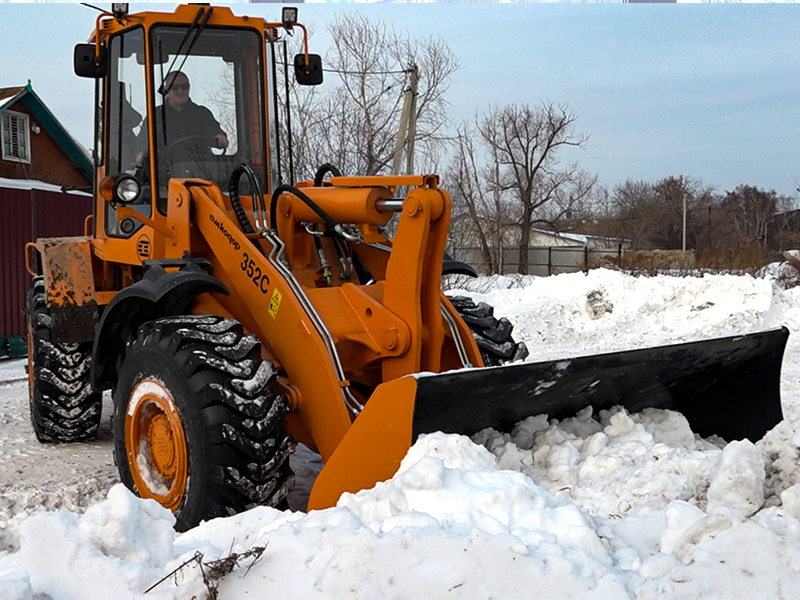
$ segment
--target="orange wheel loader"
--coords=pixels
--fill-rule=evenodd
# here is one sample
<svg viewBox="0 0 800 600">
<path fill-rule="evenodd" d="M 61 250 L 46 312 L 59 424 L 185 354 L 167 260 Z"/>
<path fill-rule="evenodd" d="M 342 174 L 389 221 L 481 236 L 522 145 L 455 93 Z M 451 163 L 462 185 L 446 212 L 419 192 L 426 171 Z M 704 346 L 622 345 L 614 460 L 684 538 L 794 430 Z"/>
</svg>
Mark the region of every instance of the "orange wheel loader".
<svg viewBox="0 0 800 600">
<path fill-rule="evenodd" d="M 633 411 L 648 407 L 680 409 L 698 434 L 757 439 L 780 420 L 779 371 L 787 330 L 534 364 L 523 362 L 525 348 L 510 338 L 510 324 L 464 298 L 449 299 L 439 290 L 443 272 L 471 270 L 445 258 L 452 200 L 436 176 L 342 176 L 335 167 L 323 164 L 312 181 L 296 181 L 280 167 L 291 161 L 291 136 L 282 135 L 285 112 L 278 72 L 302 85 L 318 85 L 324 79 L 321 58 L 306 51 L 286 61 L 286 32 L 305 31 L 294 8 L 285 7 L 280 22 L 234 15 L 230 8 L 188 4 L 170 13 L 100 13 L 90 42 L 75 47 L 75 74 L 96 81 L 95 204 L 84 237 L 39 239 L 25 247 L 26 263 L 34 278 L 28 300 L 30 403 L 33 428 L 41 442 L 80 441 L 94 437 L 100 420 L 102 391 L 113 390 L 114 453 L 122 481 L 138 495 L 154 499 L 175 513 L 179 530 L 259 504 L 282 506 L 294 479 L 287 459 L 298 441 L 318 451 L 325 463 L 311 493 L 309 509 L 333 506 L 343 491 L 354 492 L 391 477 L 418 435 L 436 430 L 470 435 L 486 427 L 506 429 L 527 416 L 544 413 L 559 419 L 590 405 L 599 410 L 620 404 Z M 385 225 L 395 217 L 397 233 L 390 240 Z"/>
</svg>

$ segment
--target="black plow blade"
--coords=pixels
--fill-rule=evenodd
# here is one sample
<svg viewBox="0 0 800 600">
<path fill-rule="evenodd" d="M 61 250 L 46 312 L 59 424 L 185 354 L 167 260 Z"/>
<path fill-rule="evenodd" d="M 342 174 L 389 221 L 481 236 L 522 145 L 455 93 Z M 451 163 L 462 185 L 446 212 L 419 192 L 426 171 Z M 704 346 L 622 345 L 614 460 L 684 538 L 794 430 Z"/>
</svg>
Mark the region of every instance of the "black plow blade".
<svg viewBox="0 0 800 600">
<path fill-rule="evenodd" d="M 467 370 L 418 377 L 411 437 L 434 431 L 471 435 L 487 427 L 509 432 L 517 421 L 542 413 L 556 419 L 571 417 L 586 406 L 592 406 L 594 414 L 619 404 L 634 414 L 646 408 L 670 409 L 681 412 L 687 419 L 694 432 L 706 437 L 716 434 L 728 441 L 747 438 L 755 442 L 782 419 L 780 396 L 780 370 L 788 333 L 786 327 L 763 332 L 659 347 L 484 369 Z"/>
</svg>

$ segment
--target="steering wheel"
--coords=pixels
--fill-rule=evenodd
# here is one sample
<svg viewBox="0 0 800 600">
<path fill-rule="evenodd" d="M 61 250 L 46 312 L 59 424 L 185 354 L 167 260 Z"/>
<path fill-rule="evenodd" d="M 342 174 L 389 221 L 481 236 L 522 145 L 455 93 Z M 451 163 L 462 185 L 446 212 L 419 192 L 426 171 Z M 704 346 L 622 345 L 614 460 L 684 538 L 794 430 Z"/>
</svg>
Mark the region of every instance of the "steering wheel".
<svg viewBox="0 0 800 600">
<path fill-rule="evenodd" d="M 171 162 L 177 162 L 175 155 L 179 149 L 183 147 L 184 156 L 181 158 L 195 158 L 202 157 L 205 153 L 205 149 L 217 148 L 215 136 L 196 134 L 183 136 L 172 142 L 166 147 L 165 154 L 167 159 Z M 222 155 L 215 155 L 209 152 L 210 156 L 221 156 L 225 154 L 225 148 L 222 148 Z"/>
</svg>

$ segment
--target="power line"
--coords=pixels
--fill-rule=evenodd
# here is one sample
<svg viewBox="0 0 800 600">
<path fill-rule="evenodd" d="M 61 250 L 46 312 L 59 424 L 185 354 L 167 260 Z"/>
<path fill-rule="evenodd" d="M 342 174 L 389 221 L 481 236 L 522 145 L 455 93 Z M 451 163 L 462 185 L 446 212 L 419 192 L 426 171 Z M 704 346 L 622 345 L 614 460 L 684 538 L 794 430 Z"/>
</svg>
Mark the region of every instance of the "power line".
<svg viewBox="0 0 800 600">
<path fill-rule="evenodd" d="M 412 71 L 409 69 L 396 70 L 382 71 L 344 71 L 332 69 L 324 69 L 324 71 L 341 75 L 359 75 L 363 76 L 370 75 L 378 75 L 401 74 L 407 74 Z"/>
<path fill-rule="evenodd" d="M 357 75 L 361 76 L 372 75 L 407 74 L 412 73 L 412 69 L 389 70 L 385 71 L 360 71 L 340 70 L 327 68 L 323 68 L 323 72 L 341 75 Z M 286 63 L 279 62 L 279 66 L 287 66 Z M 292 67 L 293 65 L 287 65 Z"/>
</svg>

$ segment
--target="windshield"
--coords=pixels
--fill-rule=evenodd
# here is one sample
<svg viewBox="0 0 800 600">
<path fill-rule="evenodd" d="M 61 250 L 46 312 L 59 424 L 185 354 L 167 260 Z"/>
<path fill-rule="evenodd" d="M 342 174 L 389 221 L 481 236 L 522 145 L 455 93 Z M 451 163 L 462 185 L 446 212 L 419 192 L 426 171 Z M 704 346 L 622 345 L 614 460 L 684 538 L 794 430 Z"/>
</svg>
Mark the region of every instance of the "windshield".
<svg viewBox="0 0 800 600">
<path fill-rule="evenodd" d="M 159 171 L 155 175 L 160 211 L 165 212 L 168 179 L 173 178 L 196 178 L 216 182 L 226 192 L 232 170 L 241 163 L 247 163 L 257 175 L 262 190 L 267 190 L 263 116 L 262 43 L 260 35 L 255 30 L 205 28 L 195 41 L 195 33 L 186 26 L 159 26 L 152 29 L 151 44 L 154 60 L 153 75 L 155 97 L 151 104 L 155 125 L 151 137 Z M 147 140 L 148 130 L 145 122 L 140 139 L 140 150 L 145 154 L 150 145 Z"/>
</svg>

